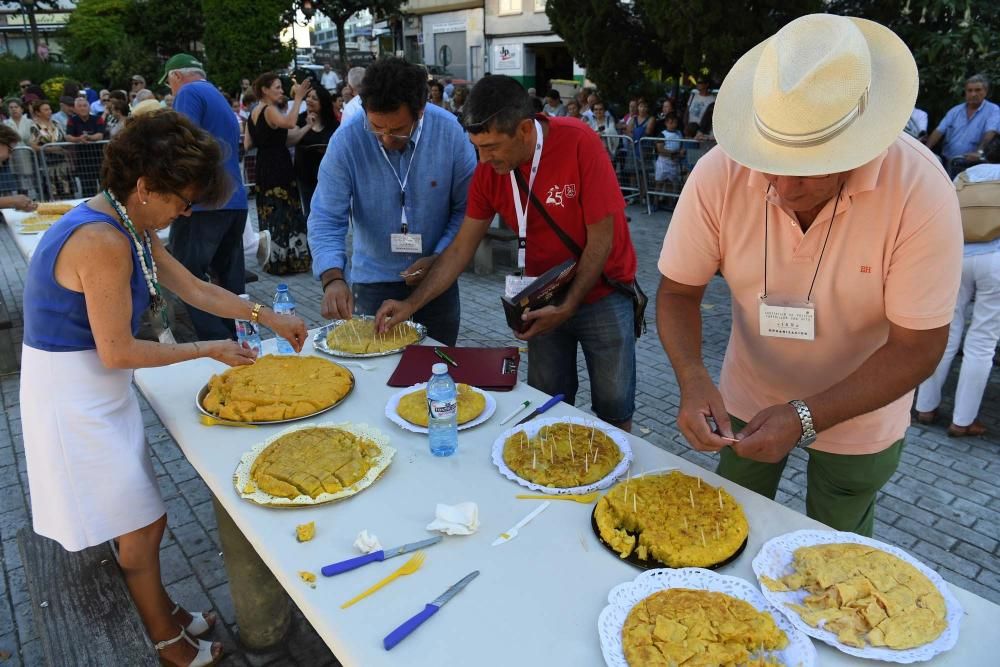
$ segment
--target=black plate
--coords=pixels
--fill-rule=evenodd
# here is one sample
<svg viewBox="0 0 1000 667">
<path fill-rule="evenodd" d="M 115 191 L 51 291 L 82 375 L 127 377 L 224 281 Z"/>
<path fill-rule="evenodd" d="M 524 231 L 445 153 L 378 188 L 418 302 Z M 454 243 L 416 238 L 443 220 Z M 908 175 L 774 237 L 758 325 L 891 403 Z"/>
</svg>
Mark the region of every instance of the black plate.
<svg viewBox="0 0 1000 667">
<path fill-rule="evenodd" d="M 623 559 L 617 551 L 602 538 L 596 520 L 596 510 L 597 506 L 596 503 L 591 515 L 591 523 L 592 529 L 598 540 L 606 549 L 616 557 L 637 567 L 644 570 L 666 568 L 679 569 L 656 560 L 642 560 L 636 555 L 635 550 Z M 749 534 L 744 541 L 734 553 L 723 561 L 707 566 L 702 566 L 706 569 L 715 570 L 723 567 L 733 562 L 743 553 L 747 546 Z M 638 546 L 638 540 L 635 545 Z"/>
</svg>

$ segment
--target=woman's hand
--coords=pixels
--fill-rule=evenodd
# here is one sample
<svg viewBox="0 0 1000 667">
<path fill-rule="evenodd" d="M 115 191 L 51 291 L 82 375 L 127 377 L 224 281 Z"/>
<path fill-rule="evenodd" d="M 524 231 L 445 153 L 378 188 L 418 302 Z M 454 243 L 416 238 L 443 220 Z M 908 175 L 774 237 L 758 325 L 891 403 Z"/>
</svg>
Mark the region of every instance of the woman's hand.
<svg viewBox="0 0 1000 667">
<path fill-rule="evenodd" d="M 0 197 L 0 208 L 13 208 L 19 211 L 28 212 L 34 211 L 37 207 L 37 203 L 28 196 L 22 194 L 18 194 L 7 197 Z"/>
<path fill-rule="evenodd" d="M 300 318 L 294 315 L 278 314 L 270 313 L 265 324 L 277 335 L 287 340 L 292 346 L 295 352 L 300 352 L 306 340 L 307 332 L 305 322 Z"/>
<path fill-rule="evenodd" d="M 253 363 L 256 357 L 256 352 L 250 347 L 231 340 L 220 340 L 195 343 L 196 347 L 202 352 L 202 356 L 206 356 L 231 366 L 249 365 Z"/>
<path fill-rule="evenodd" d="M 308 78 L 301 83 L 294 83 L 291 90 L 293 98 L 301 100 L 301 99 L 305 98 L 312 88 L 311 79 Z"/>
</svg>

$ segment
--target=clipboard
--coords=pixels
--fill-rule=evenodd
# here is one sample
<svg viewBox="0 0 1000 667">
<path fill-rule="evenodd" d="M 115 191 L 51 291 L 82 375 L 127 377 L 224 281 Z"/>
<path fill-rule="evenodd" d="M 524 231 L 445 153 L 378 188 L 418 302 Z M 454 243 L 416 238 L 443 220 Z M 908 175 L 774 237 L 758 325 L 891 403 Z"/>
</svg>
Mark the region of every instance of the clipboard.
<svg viewBox="0 0 1000 667">
<path fill-rule="evenodd" d="M 457 367 L 449 365 L 449 373 L 456 383 L 465 383 L 488 391 L 511 391 L 517 383 L 520 354 L 517 347 L 486 348 L 482 347 L 444 347 L 419 345 L 411 345 L 405 349 L 395 371 L 387 382 L 388 386 L 397 387 L 408 387 L 418 383 L 425 382 L 431 377 L 433 364 L 443 362 L 434 351 L 437 347 L 458 363 Z"/>
</svg>

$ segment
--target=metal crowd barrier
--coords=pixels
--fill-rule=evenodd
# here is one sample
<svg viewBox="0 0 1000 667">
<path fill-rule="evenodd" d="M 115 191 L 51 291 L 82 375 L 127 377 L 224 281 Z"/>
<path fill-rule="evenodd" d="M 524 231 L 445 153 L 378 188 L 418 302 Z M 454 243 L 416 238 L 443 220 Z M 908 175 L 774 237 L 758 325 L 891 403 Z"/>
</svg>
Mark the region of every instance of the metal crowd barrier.
<svg viewBox="0 0 1000 667">
<path fill-rule="evenodd" d="M 94 142 L 82 143 L 62 142 L 45 144 L 40 147 L 41 171 L 44 181 L 47 199 L 81 198 L 93 196 L 100 191 L 100 173 L 104 148 L 110 141 L 105 140 Z"/>
<path fill-rule="evenodd" d="M 600 137 L 609 153 L 622 194 L 627 204 L 635 203 L 641 199 L 640 182 L 639 174 L 635 157 L 635 142 L 630 136 L 617 134 L 613 135 L 601 134 Z"/>
<path fill-rule="evenodd" d="M 640 140 L 638 153 L 641 190 L 647 209 L 647 214 L 652 214 L 661 200 L 668 198 L 677 199 L 690 172 L 697 160 L 715 145 L 713 141 L 679 140 L 651 137 L 645 137 Z M 657 164 L 658 158 L 663 158 L 658 169 Z"/>
<path fill-rule="evenodd" d="M 256 147 L 244 152 L 240 149 L 243 154 L 241 161 L 241 169 L 244 187 L 249 188 L 255 186 L 255 174 L 257 151 Z"/>
<path fill-rule="evenodd" d="M 13 149 L 4 175 L 2 189 L 7 192 L 24 194 L 35 200 L 41 200 L 43 196 L 43 190 L 38 161 L 35 150 L 29 146 L 23 145 L 17 145 Z"/>
</svg>

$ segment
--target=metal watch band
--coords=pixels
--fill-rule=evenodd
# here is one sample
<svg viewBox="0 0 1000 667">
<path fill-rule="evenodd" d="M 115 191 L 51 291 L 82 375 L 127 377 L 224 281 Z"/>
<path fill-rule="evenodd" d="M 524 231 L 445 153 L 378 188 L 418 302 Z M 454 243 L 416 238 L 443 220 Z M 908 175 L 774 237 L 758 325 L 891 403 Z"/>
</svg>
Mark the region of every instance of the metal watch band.
<svg viewBox="0 0 1000 667">
<path fill-rule="evenodd" d="M 810 409 L 803 401 L 797 399 L 788 402 L 796 411 L 800 420 L 802 429 L 802 434 L 795 446 L 802 447 L 806 446 L 814 441 L 817 434 L 815 430 Z"/>
</svg>

